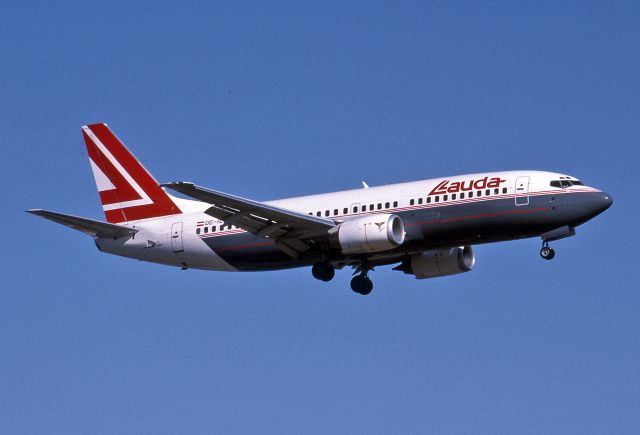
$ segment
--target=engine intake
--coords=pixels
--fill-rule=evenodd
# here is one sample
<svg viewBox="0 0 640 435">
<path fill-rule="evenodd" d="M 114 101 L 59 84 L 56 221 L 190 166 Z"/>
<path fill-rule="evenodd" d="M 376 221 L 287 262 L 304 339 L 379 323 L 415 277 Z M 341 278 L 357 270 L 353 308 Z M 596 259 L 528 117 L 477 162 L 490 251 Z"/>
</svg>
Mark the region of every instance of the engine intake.
<svg viewBox="0 0 640 435">
<path fill-rule="evenodd" d="M 400 217 L 394 214 L 374 214 L 352 219 L 342 223 L 330 231 L 331 244 L 342 250 L 343 253 L 348 254 L 366 253 L 377 252 L 392 249 L 403 244 L 405 237 L 404 225 Z"/>
<path fill-rule="evenodd" d="M 394 270 L 400 270 L 407 274 L 413 274 L 418 279 L 423 279 L 451 275 L 467 272 L 473 269 L 475 265 L 475 256 L 471 246 L 458 247 L 442 250 L 426 251 L 420 254 L 413 255 L 405 259 L 401 265 L 397 266 Z"/>
</svg>

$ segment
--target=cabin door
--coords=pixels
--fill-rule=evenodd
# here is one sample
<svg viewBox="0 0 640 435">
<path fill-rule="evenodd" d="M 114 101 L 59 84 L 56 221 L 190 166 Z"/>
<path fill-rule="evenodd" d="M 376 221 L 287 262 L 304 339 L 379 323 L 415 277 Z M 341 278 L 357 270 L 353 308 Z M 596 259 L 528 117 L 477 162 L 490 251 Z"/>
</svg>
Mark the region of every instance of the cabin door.
<svg viewBox="0 0 640 435">
<path fill-rule="evenodd" d="M 515 193 L 516 193 L 515 204 L 518 206 L 529 205 L 529 195 L 528 197 L 529 189 L 529 181 L 530 177 L 526 176 L 522 176 L 516 178 Z"/>
<path fill-rule="evenodd" d="M 180 253 L 184 251 L 183 241 L 182 237 L 183 227 L 183 222 L 177 222 L 172 224 L 171 231 L 171 241 L 174 254 L 175 253 Z"/>
</svg>

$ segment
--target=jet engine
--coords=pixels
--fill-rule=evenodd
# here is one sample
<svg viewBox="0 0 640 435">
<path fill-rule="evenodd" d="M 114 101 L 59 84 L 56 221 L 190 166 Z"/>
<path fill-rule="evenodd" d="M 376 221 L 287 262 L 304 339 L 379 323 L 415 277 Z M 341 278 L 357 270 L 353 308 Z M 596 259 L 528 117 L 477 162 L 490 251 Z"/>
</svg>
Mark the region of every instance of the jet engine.
<svg viewBox="0 0 640 435">
<path fill-rule="evenodd" d="M 475 265 L 475 256 L 471 246 L 465 246 L 441 250 L 426 251 L 420 254 L 413 255 L 405 259 L 402 264 L 394 268 L 394 270 L 400 270 L 407 274 L 411 274 L 415 275 L 416 279 L 423 279 L 451 275 L 467 272 L 473 269 Z"/>
<path fill-rule="evenodd" d="M 342 223 L 330 231 L 331 244 L 341 249 L 343 253 L 348 254 L 368 253 L 389 250 L 401 245 L 404 241 L 405 237 L 404 225 L 400 217 L 394 214 L 375 214 L 349 220 Z"/>
</svg>

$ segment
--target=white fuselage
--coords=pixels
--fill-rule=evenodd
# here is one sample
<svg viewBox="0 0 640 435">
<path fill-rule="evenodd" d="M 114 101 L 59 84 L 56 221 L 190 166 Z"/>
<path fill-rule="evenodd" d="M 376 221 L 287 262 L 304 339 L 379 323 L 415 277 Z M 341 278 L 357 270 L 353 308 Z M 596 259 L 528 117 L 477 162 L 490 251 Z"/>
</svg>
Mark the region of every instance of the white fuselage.
<svg viewBox="0 0 640 435">
<path fill-rule="evenodd" d="M 461 223 L 472 218 L 482 220 L 482 212 L 489 216 L 499 200 L 502 207 L 509 205 L 515 215 L 531 209 L 530 198 L 543 196 L 553 198 L 565 195 L 600 191 L 593 188 L 581 185 L 562 188 L 550 186 L 550 181 L 562 179 L 575 180 L 575 178 L 556 173 L 537 171 L 508 171 L 457 176 L 290 198 L 264 202 L 281 208 L 330 219 L 338 222 L 369 214 L 399 214 L 408 220 L 423 213 L 447 219 L 460 219 Z M 131 239 L 118 239 L 98 238 L 95 243 L 102 251 L 146 261 L 192 268 L 231 271 L 236 270 L 235 266 L 224 259 L 222 252 L 250 250 L 269 243 L 268 239 L 260 238 L 232 225 L 228 227 L 221 221 L 205 213 L 211 204 L 172 197 L 183 213 L 164 217 L 127 222 L 125 226 L 139 230 Z M 414 238 L 424 237 L 419 218 L 413 230 L 406 233 Z M 474 213 L 457 216 L 457 209 L 462 210 L 461 206 L 473 206 Z M 228 243 L 235 238 L 239 241 L 236 246 Z M 524 231 L 522 236 L 530 236 L 529 232 Z M 512 213 L 507 210 L 498 213 Z M 453 239 L 452 246 L 458 242 Z"/>
</svg>

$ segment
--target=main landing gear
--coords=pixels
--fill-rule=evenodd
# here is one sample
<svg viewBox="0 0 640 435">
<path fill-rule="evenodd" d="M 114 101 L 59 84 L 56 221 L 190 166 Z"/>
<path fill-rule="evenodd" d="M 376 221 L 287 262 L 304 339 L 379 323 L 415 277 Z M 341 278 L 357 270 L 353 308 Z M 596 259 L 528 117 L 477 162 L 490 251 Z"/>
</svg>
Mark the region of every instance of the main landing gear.
<svg viewBox="0 0 640 435">
<path fill-rule="evenodd" d="M 351 281 L 351 289 L 355 292 L 362 295 L 367 295 L 371 293 L 373 289 L 373 284 L 371 280 L 368 276 L 369 269 L 359 265 Z M 317 262 L 312 267 L 312 273 L 313 277 L 319 280 L 327 282 L 332 280 L 335 275 L 335 268 L 330 262 Z"/>
<path fill-rule="evenodd" d="M 551 260 L 555 257 L 555 253 L 554 249 L 549 246 L 549 242 L 547 241 L 543 241 L 543 245 L 540 251 L 540 255 L 543 259 L 547 260 Z"/>
<path fill-rule="evenodd" d="M 369 267 L 363 262 L 357 267 L 353 277 L 351 281 L 351 289 L 355 292 L 362 295 L 367 295 L 371 293 L 373 289 L 373 283 L 369 277 L 368 272 L 374 268 Z"/>
<path fill-rule="evenodd" d="M 361 272 L 354 276 L 351 281 L 351 287 L 353 291 L 357 293 L 362 295 L 366 295 L 370 294 L 373 289 L 373 284 L 371 280 L 366 272 Z"/>
<path fill-rule="evenodd" d="M 335 275 L 335 268 L 330 263 L 326 262 L 320 262 L 314 264 L 312 268 L 312 273 L 313 277 L 319 280 L 327 282 L 332 280 Z"/>
</svg>

